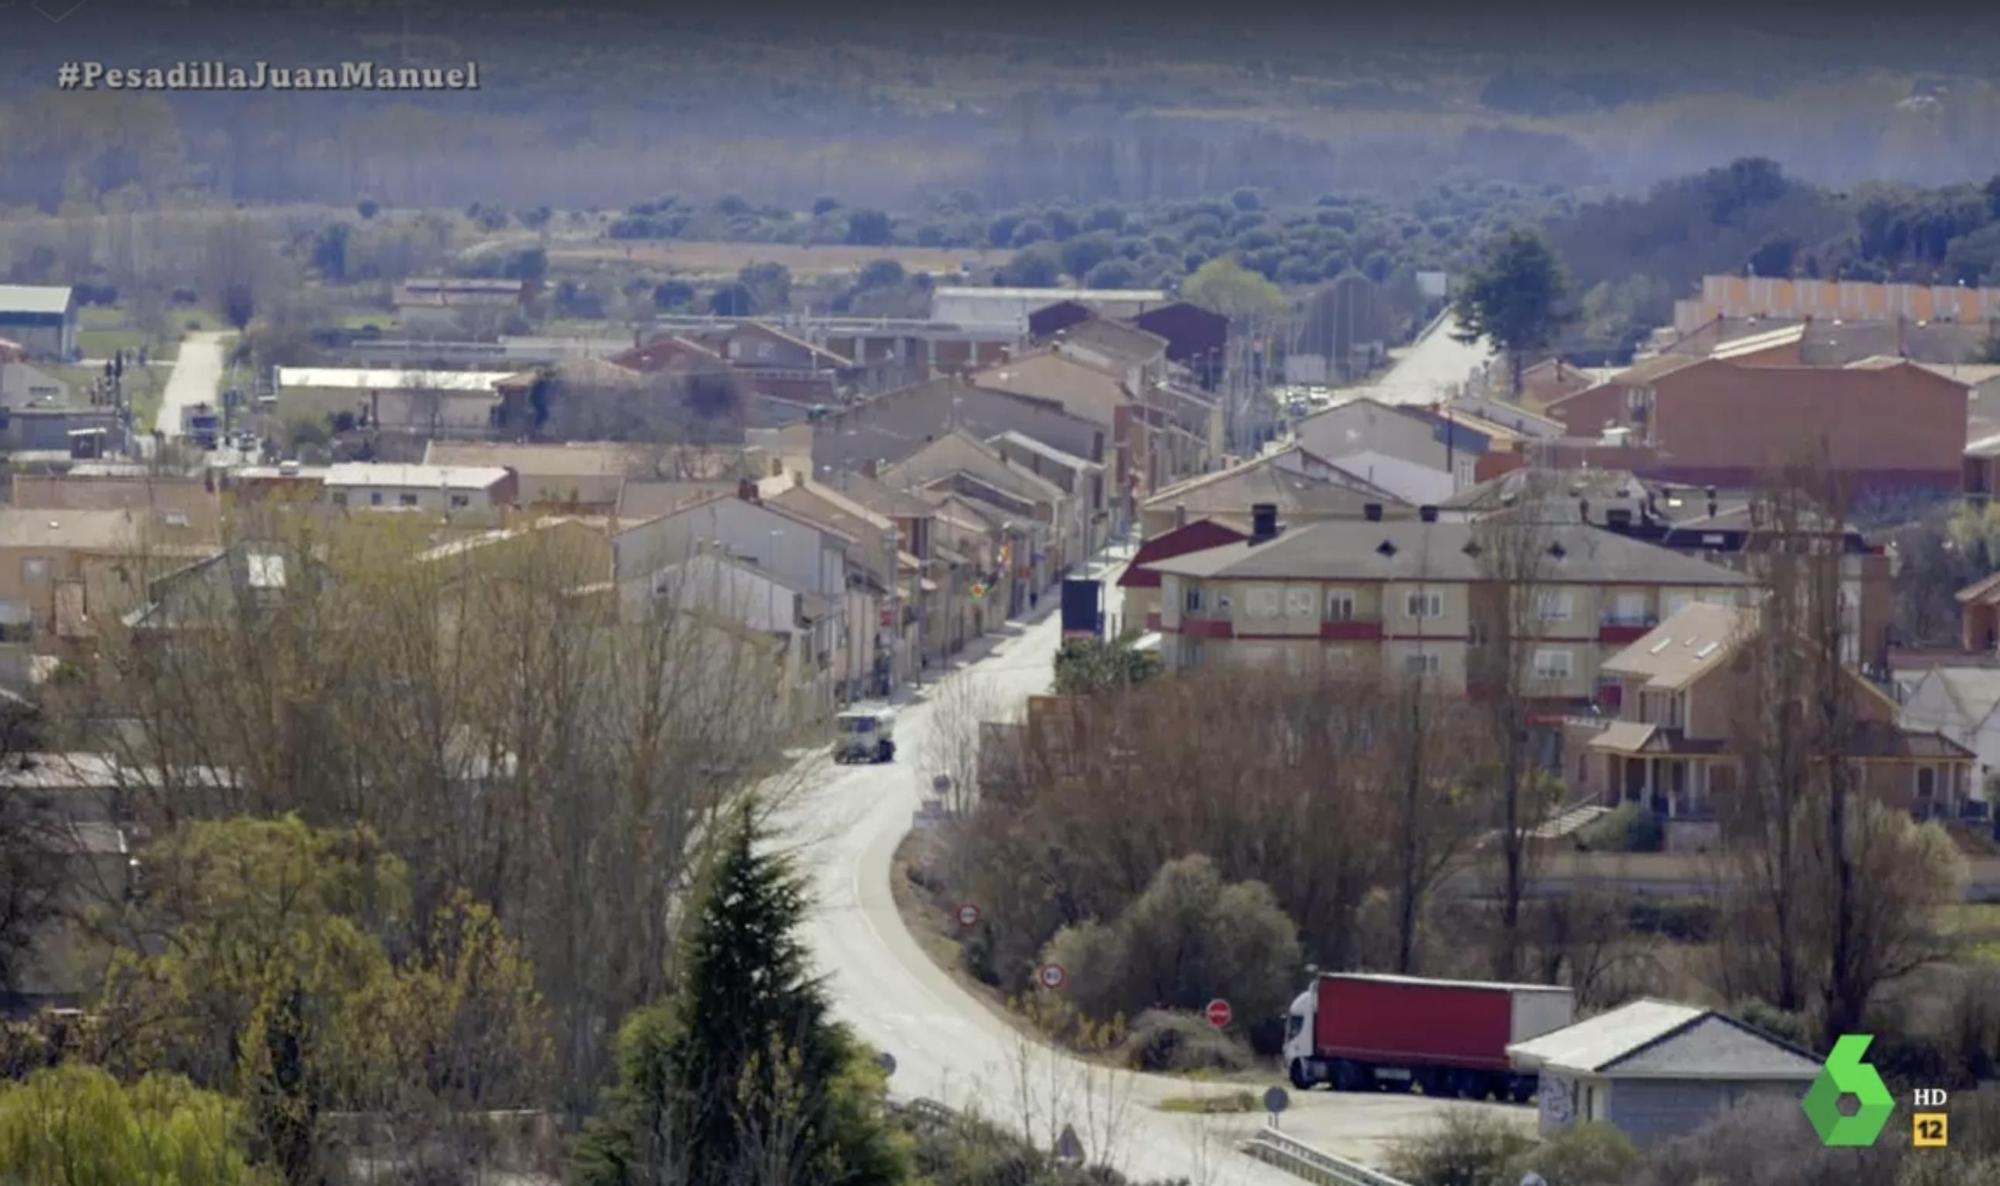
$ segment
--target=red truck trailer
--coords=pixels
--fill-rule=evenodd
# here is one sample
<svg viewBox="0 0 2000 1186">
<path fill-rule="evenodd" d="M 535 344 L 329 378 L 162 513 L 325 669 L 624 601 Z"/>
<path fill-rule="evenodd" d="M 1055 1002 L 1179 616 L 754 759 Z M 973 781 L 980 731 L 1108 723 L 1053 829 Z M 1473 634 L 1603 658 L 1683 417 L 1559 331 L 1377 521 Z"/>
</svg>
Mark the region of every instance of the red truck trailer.
<svg viewBox="0 0 2000 1186">
<path fill-rule="evenodd" d="M 1573 993 L 1567 988 L 1538 985 L 1420 979 L 1406 976 L 1340 973 L 1322 975 L 1292 1002 L 1284 1054 L 1292 1083 L 1301 1090 L 1326 1082 L 1335 1090 L 1384 1090 L 1405 1092 L 1418 1085 L 1426 1095 L 1481 1099 L 1490 1097 L 1525 1102 L 1536 1091 L 1536 1075 L 1512 1071 L 1505 1048 L 1570 1024 L 1574 1013 Z"/>
</svg>

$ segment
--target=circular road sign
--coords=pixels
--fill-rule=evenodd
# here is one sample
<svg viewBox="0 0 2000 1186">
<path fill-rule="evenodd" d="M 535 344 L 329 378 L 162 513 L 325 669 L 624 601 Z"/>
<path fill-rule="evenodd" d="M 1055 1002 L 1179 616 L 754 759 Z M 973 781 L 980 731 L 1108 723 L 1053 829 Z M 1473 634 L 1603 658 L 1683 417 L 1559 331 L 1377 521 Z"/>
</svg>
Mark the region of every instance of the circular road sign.
<svg viewBox="0 0 2000 1186">
<path fill-rule="evenodd" d="M 1066 982 L 1067 973 L 1059 964 L 1051 963 L 1041 966 L 1037 971 L 1037 980 L 1044 988 L 1052 990 L 1060 989 Z"/>
<path fill-rule="evenodd" d="M 957 907 L 956 917 L 961 927 L 970 928 L 977 925 L 981 917 L 981 910 L 976 904 L 965 903 Z"/>
<path fill-rule="evenodd" d="M 1233 1017 L 1233 1012 L 1229 1003 L 1225 999 L 1218 998 L 1209 1001 L 1204 1010 L 1204 1015 L 1211 1026 L 1220 1029 L 1229 1025 Z"/>
<path fill-rule="evenodd" d="M 1289 1095 L 1283 1087 L 1273 1086 L 1264 1093 L 1263 1100 L 1267 1111 L 1274 1114 L 1281 1113 L 1289 1107 Z"/>
<path fill-rule="evenodd" d="M 982 583 L 974 583 L 970 588 L 970 595 L 974 601 L 983 600 L 987 591 L 986 586 Z"/>
</svg>

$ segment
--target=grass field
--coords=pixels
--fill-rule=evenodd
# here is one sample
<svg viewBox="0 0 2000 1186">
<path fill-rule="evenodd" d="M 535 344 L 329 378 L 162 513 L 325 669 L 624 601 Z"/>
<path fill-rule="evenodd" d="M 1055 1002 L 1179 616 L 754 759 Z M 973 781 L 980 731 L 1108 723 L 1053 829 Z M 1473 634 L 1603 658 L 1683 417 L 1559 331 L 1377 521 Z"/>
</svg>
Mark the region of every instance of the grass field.
<svg viewBox="0 0 2000 1186">
<path fill-rule="evenodd" d="M 1966 944 L 1968 957 L 2000 961 L 2000 903 L 1966 903 L 1947 908 L 1942 923 L 1943 929 Z"/>
<path fill-rule="evenodd" d="M 173 336 L 163 341 L 149 341 L 149 335 L 132 324 L 128 310 L 115 306 L 93 306 L 82 307 L 79 314 L 79 349 L 83 357 L 89 359 L 107 359 L 122 349 L 130 360 L 141 346 L 149 347 L 149 360 L 170 361 L 177 356 L 180 334 L 184 333 L 189 322 L 197 322 L 199 328 L 213 328 L 221 326 L 221 318 L 205 311 L 181 307 L 170 310 L 166 320 Z"/>
<path fill-rule="evenodd" d="M 548 250 L 551 262 L 627 261 L 670 271 L 700 275 L 731 276 L 747 265 L 759 262 L 779 262 L 797 276 L 851 272 L 876 259 L 894 259 L 909 271 L 956 273 L 964 261 L 972 260 L 982 267 L 999 266 L 1011 256 L 1011 250 L 902 247 L 866 247 L 839 245 L 806 246 L 787 244 L 634 241 L 629 243 L 596 243 L 585 245 L 554 245 Z"/>
</svg>

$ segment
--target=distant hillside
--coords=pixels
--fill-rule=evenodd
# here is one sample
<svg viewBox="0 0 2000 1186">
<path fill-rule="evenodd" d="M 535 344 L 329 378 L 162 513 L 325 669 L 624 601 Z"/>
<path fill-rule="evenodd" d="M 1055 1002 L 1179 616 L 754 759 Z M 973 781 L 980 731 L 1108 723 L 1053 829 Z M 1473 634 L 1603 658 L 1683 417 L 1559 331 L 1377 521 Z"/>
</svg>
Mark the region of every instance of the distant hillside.
<svg viewBox="0 0 2000 1186">
<path fill-rule="evenodd" d="M 0 202 L 53 205 L 133 186 L 138 201 L 194 190 L 249 201 L 348 200 L 365 192 L 399 204 L 613 206 L 668 190 L 712 199 L 734 191 L 797 206 L 823 191 L 894 207 L 963 186 L 990 202 L 1184 199 L 1247 184 L 1301 201 L 1334 189 L 1411 196 L 1449 178 L 1622 191 L 1747 154 L 1776 157 L 1800 175 L 1841 185 L 1873 176 L 1936 184 L 2000 168 L 2000 102 L 1986 58 L 2000 14 L 1957 12 L 1822 13 L 1808 21 L 1769 4 L 1749 13 L 1631 17 L 1608 6 L 1520 18 L 1514 5 L 1462 11 L 1395 4 L 1359 17 L 1348 6 L 1184 9 L 1020 4 L 980 8 L 886 2 L 843 6 L 349 3 L 88 0 L 58 24 L 16 5 L 0 41 Z M 52 90 L 54 64 L 76 58 L 140 65 L 219 57 L 319 65 L 356 57 L 434 65 L 479 60 L 485 87 L 476 94 L 83 95 Z"/>
</svg>

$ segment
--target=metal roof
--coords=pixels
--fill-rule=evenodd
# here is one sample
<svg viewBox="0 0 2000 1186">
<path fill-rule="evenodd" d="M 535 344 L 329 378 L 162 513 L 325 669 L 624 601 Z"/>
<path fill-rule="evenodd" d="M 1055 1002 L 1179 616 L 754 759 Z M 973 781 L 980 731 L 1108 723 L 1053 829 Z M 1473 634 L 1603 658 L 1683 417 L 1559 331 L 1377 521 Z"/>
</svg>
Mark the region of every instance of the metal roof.
<svg viewBox="0 0 2000 1186">
<path fill-rule="evenodd" d="M 344 462 L 328 467 L 324 481 L 328 487 L 359 487 L 485 489 L 508 478 L 509 471 L 499 467 L 423 465 L 361 462 Z"/>
<path fill-rule="evenodd" d="M 1707 1011 L 1697 1007 L 1650 999 L 1643 999 L 1530 1040 L 1508 1046 L 1508 1053 L 1516 1068 L 1546 1067 L 1573 1070 L 1594 1071 L 1701 1018 Z"/>
<path fill-rule="evenodd" d="M 0 313 L 65 314 L 72 300 L 72 289 L 67 286 L 0 285 Z"/>
<path fill-rule="evenodd" d="M 1711 1080 L 1813 1080 L 1821 1069 L 1820 1061 L 1807 1052 L 1712 1010 L 1652 999 L 1642 999 L 1506 1049 L 1516 1069 L 1537 1069 L 1617 1078 Z"/>
<path fill-rule="evenodd" d="M 1573 990 L 1567 986 L 1514 982 L 1438 979 L 1383 973 L 1338 972 L 1321 974 L 1322 978 L 1332 978 L 1394 984 L 1402 984 L 1439 987 L 1469 988 L 1573 995 Z"/>
<path fill-rule="evenodd" d="M 518 372 L 461 371 L 420 367 L 396 368 L 350 368 L 278 367 L 277 384 L 279 388 L 315 388 L 357 390 L 436 390 L 492 393 L 499 382 Z"/>
<path fill-rule="evenodd" d="M 980 287 L 960 287 L 935 287 L 933 295 L 942 298 L 980 298 L 994 300 L 1016 300 L 1045 299 L 1051 304 L 1070 299 L 1085 304 L 1096 302 L 1164 301 L 1168 296 L 1163 290 L 1140 290 Z"/>
</svg>

